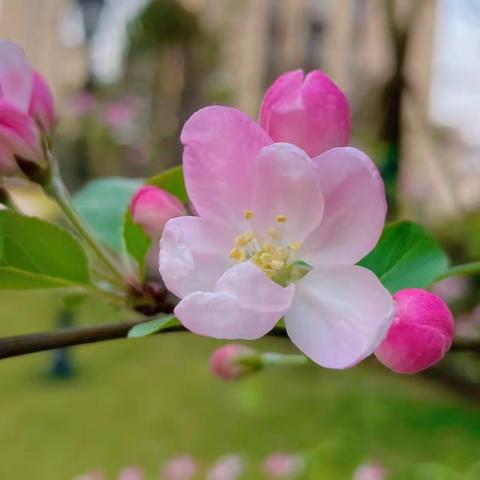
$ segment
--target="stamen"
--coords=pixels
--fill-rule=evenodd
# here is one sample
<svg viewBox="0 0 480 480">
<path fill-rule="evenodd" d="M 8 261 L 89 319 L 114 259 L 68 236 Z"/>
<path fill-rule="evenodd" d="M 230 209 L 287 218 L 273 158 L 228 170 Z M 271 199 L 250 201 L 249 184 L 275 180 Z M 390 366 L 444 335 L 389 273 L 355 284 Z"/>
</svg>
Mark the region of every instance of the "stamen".
<svg viewBox="0 0 480 480">
<path fill-rule="evenodd" d="M 248 209 L 245 210 L 244 211 L 244 218 L 248 220 L 252 219 L 254 214 L 255 213 L 252 210 Z"/>
<path fill-rule="evenodd" d="M 275 228 L 271 227 L 269 229 L 268 227 L 267 233 L 270 237 L 274 238 L 274 239 L 278 237 L 278 232 Z"/>
<path fill-rule="evenodd" d="M 246 246 L 254 239 L 255 235 L 253 232 L 248 231 L 244 233 L 235 237 L 235 241 L 236 245 L 241 246 Z"/>
<path fill-rule="evenodd" d="M 277 215 L 276 220 L 279 223 L 283 223 L 287 221 L 287 216 L 283 214 L 279 214 L 281 215 Z"/>
<path fill-rule="evenodd" d="M 270 264 L 272 261 L 272 256 L 268 253 L 265 252 L 260 255 L 260 260 L 262 264 L 266 266 Z"/>
<path fill-rule="evenodd" d="M 234 259 L 236 261 L 241 262 L 245 260 L 246 260 L 246 254 L 243 249 L 237 248 L 233 248 L 230 252 L 230 258 Z"/>
<path fill-rule="evenodd" d="M 301 243 L 297 241 L 294 241 L 289 244 L 289 248 L 293 251 L 298 251 L 300 249 L 301 245 Z"/>
<path fill-rule="evenodd" d="M 283 268 L 285 264 L 285 262 L 280 260 L 273 260 L 271 263 L 271 268 L 274 270 L 279 270 Z"/>
</svg>

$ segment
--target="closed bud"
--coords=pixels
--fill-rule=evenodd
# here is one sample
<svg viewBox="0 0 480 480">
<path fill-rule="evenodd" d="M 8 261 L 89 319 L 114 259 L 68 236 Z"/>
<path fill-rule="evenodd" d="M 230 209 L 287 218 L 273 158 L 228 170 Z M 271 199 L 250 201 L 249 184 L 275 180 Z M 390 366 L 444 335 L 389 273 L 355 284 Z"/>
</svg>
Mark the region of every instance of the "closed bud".
<svg viewBox="0 0 480 480">
<path fill-rule="evenodd" d="M 309 156 L 314 157 L 331 148 L 345 146 L 349 143 L 350 131 L 350 117 L 348 100 L 336 84 L 324 73 L 320 71 L 313 71 L 305 76 L 303 71 L 295 70 L 284 74 L 277 78 L 264 96 L 260 110 L 259 123 L 275 142 L 285 142 L 294 144 L 304 150 Z"/>
<path fill-rule="evenodd" d="M 42 75 L 35 71 L 33 74 L 33 81 L 32 92 L 29 107 L 29 113 L 43 132 L 50 136 L 55 126 L 55 109 L 53 96 L 48 85 Z"/>
<path fill-rule="evenodd" d="M 133 198 L 130 205 L 130 209 L 132 216 L 134 222 L 142 227 L 145 232 L 152 240 L 158 240 L 160 237 L 166 223 L 171 219 L 180 216 L 186 215 L 186 211 L 184 206 L 177 198 L 168 192 L 160 188 L 153 186 L 144 186 L 139 189 Z"/>
<path fill-rule="evenodd" d="M 213 374 L 219 378 L 226 381 L 239 379 L 261 368 L 261 356 L 254 350 L 246 346 L 239 344 L 227 344 L 214 351 L 210 358 L 210 367 Z"/>
<path fill-rule="evenodd" d="M 420 289 L 406 289 L 398 292 L 393 296 L 395 304 L 395 316 L 387 335 L 375 353 L 378 360 L 396 373 L 411 374 L 419 372 L 430 367 L 440 361 L 451 346 L 454 330 L 453 316 L 445 302 L 438 296 L 428 291 Z"/>
</svg>

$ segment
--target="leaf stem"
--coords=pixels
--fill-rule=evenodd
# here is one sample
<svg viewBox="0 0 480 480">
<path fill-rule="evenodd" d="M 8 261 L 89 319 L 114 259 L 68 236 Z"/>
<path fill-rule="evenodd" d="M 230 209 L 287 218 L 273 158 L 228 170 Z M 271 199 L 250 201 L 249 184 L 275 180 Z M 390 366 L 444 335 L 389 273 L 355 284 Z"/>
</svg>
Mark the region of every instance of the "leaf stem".
<svg viewBox="0 0 480 480">
<path fill-rule="evenodd" d="M 121 285 L 125 285 L 124 276 L 121 271 L 116 262 L 112 257 L 98 241 L 94 235 L 75 210 L 72 204 L 70 196 L 63 182 L 57 172 L 53 172 L 52 176 L 49 183 L 43 186 L 45 192 L 55 200 L 67 218 L 80 236 L 88 245 L 92 251 L 102 263 L 107 270 L 116 278 Z"/>
<path fill-rule="evenodd" d="M 451 268 L 437 277 L 433 283 L 436 283 L 447 278 L 457 276 L 465 276 L 477 274 L 480 274 L 480 261 L 472 262 L 455 266 Z"/>
</svg>

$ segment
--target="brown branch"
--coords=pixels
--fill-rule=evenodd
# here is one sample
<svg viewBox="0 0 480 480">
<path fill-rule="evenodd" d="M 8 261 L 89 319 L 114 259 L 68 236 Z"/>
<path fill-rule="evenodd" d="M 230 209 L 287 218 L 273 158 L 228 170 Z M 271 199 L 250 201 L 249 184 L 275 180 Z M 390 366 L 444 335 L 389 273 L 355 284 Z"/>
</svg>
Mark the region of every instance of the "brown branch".
<svg viewBox="0 0 480 480">
<path fill-rule="evenodd" d="M 46 332 L 36 333 L 0 338 L 0 359 L 14 357 L 44 351 L 123 338 L 127 336 L 129 330 L 134 326 L 139 324 L 138 320 L 89 326 L 63 328 Z M 461 351 L 467 351 L 480 353 L 480 339 L 458 339 L 452 347 L 452 351 L 456 352 Z M 177 332 L 188 332 L 183 326 L 172 326 L 159 331 L 157 334 L 165 334 Z M 267 334 L 270 336 L 281 337 L 287 337 L 285 329 L 277 327 Z"/>
</svg>

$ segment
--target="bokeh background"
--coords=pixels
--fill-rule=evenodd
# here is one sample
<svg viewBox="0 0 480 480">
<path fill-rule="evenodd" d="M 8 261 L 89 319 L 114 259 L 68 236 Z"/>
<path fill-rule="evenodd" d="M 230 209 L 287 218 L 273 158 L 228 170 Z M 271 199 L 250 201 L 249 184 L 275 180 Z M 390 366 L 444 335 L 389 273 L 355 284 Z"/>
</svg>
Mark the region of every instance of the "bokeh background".
<svg viewBox="0 0 480 480">
<path fill-rule="evenodd" d="M 0 2 L 0 36 L 21 43 L 31 63 L 46 76 L 54 91 L 60 120 L 54 144 L 64 175 L 73 192 L 99 176 L 145 177 L 182 161 L 178 136 L 185 119 L 200 106 L 213 103 L 234 105 L 255 117 L 265 88 L 283 71 L 296 68 L 324 70 L 346 91 L 352 105 L 353 143 L 368 152 L 380 167 L 387 186 L 391 219 L 409 218 L 421 223 L 437 235 L 455 263 L 480 259 L 480 0 L 4 0 Z M 124 465 L 140 465 L 151 479 L 157 479 L 162 463 L 176 455 L 190 453 L 205 467 L 220 456 L 233 453 L 242 455 L 250 468 L 244 478 L 260 478 L 260 464 L 268 453 L 279 451 L 305 456 L 312 463 L 308 479 L 349 480 L 360 463 L 375 461 L 384 466 L 390 480 L 480 479 L 480 363 L 474 354 L 454 353 L 425 375 L 398 377 L 371 360 L 348 371 L 335 372 L 313 367 L 270 370 L 234 384 L 225 384 L 209 375 L 207 358 L 219 342 L 180 334 L 175 336 L 113 342 L 0 362 L 0 478 L 20 480 L 66 480 L 100 467 L 111 480 Z M 114 321 L 119 313 L 95 299 L 83 303 L 72 318 L 62 318 L 60 300 L 55 295 L 2 293 L 0 300 L 0 335 L 8 335 L 49 329 L 66 322 L 81 324 Z M 467 337 L 478 336 L 480 279 L 453 279 L 436 287 L 456 312 L 458 334 Z M 17 201 L 27 213 L 56 218 L 55 207 L 32 186 L 15 180 L 10 185 Z M 256 343 L 260 349 L 294 352 L 285 340 L 266 339 Z"/>
</svg>

